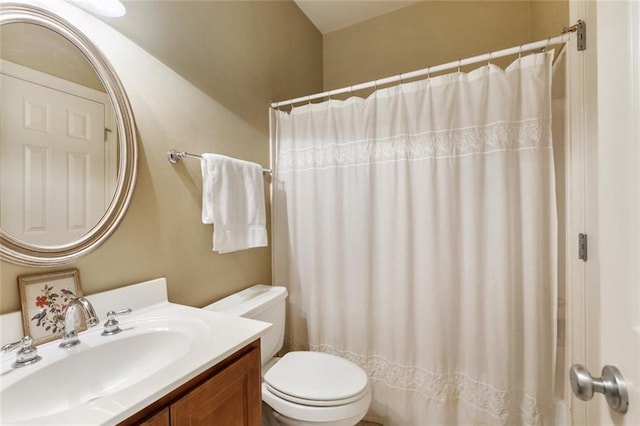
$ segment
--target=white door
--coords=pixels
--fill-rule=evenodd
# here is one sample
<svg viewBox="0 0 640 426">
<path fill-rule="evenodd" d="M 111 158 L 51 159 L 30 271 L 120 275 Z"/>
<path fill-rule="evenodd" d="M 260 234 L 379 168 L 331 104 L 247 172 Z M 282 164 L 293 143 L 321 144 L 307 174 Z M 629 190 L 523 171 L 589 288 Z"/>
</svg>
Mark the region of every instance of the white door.
<svg viewBox="0 0 640 426">
<path fill-rule="evenodd" d="M 105 208 L 105 104 L 73 94 L 9 75 L 0 74 L 2 91 L 2 112 L 0 156 L 2 177 L 1 200 L 2 205 L 1 222 L 2 228 L 14 237 L 32 244 L 50 246 L 63 244 L 77 239 L 88 231 L 100 220 Z"/>
<path fill-rule="evenodd" d="M 569 253 L 569 267 L 571 356 L 568 364 L 583 364 L 594 377 L 600 377 L 603 366 L 612 365 L 618 368 L 626 381 L 629 398 L 627 414 L 617 413 L 609 408 L 603 395 L 596 393 L 591 401 L 584 402 L 570 395 L 573 425 L 640 425 L 640 2 L 629 1 L 578 1 L 571 4 L 572 19 L 583 18 L 587 24 L 587 52 L 570 52 L 570 70 L 569 74 L 572 141 L 570 169 L 572 183 L 570 204 L 572 209 L 568 238 L 576 243 Z M 577 231 L 588 234 L 588 258 L 586 262 L 577 259 Z"/>
</svg>

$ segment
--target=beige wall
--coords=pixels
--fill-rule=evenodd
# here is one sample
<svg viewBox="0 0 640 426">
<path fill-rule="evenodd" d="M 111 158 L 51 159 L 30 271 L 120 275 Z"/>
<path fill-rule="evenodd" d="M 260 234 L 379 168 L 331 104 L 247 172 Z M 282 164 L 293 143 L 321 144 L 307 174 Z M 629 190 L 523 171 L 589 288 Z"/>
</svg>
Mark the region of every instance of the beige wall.
<svg viewBox="0 0 640 426">
<path fill-rule="evenodd" d="M 86 33 L 110 59 L 126 88 L 136 118 L 141 152 L 138 181 L 129 210 L 117 231 L 102 247 L 68 267 L 79 268 L 85 295 L 161 276 L 168 277 L 170 301 L 196 306 L 201 306 L 254 283 L 271 281 L 270 252 L 268 247 L 221 255 L 212 253 L 212 226 L 200 224 L 201 180 L 198 161 L 190 160 L 171 166 L 166 159 L 166 150 L 175 149 L 196 153 L 214 152 L 269 165 L 268 106 L 270 101 L 314 92 L 322 89 L 322 37 L 292 1 L 273 2 L 197 1 L 126 2 L 127 14 L 122 18 L 105 20 L 120 32 L 65 2 L 55 4 L 42 0 L 32 0 L 42 6 L 55 10 Z M 16 279 L 18 275 L 50 270 L 21 267 L 0 261 L 0 313 L 20 309 Z"/>
<path fill-rule="evenodd" d="M 91 65 L 80 51 L 68 40 L 49 29 L 38 25 L 15 22 L 0 26 L 0 58 L 69 81 L 100 91 L 105 92 L 104 86 Z"/>
<path fill-rule="evenodd" d="M 562 1 L 540 0 L 531 0 L 531 40 L 541 40 L 551 36 L 557 35 L 563 27 L 575 24 L 569 21 L 569 0 Z"/>
<path fill-rule="evenodd" d="M 558 35 L 563 27 L 568 24 L 568 1 L 535 0 L 531 1 L 425 1 L 344 29 L 327 34 L 324 38 L 324 90 L 334 89 L 452 61 Z M 506 61 L 494 61 L 502 64 Z"/>
<path fill-rule="evenodd" d="M 126 17 L 104 20 L 120 32 L 63 2 L 57 11 L 82 29 L 109 57 L 125 85 L 135 113 L 140 140 L 141 155 L 138 182 L 129 211 L 116 233 L 98 250 L 68 267 L 79 268 L 85 294 L 89 294 L 160 276 L 168 278 L 170 300 L 198 307 L 256 282 L 271 282 L 269 248 L 219 255 L 211 252 L 212 226 L 200 224 L 200 175 L 198 162 L 188 160 L 173 166 L 166 161 L 166 150 L 175 149 L 197 153 L 216 152 L 268 165 L 268 101 L 280 100 L 320 91 L 329 89 L 391 75 L 555 35 L 568 21 L 567 2 L 537 1 L 427 1 L 322 37 L 292 1 L 126 1 Z M 0 262 L 0 313 L 20 309 L 16 280 L 18 275 L 46 271 Z M 32 0 L 50 8 L 45 0 Z"/>
</svg>

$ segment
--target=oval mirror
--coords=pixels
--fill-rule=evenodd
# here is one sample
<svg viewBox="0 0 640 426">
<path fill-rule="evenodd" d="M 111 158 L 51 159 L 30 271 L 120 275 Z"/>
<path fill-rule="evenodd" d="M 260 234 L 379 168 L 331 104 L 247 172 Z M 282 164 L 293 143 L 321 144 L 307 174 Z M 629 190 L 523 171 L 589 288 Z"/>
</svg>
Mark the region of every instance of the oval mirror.
<svg viewBox="0 0 640 426">
<path fill-rule="evenodd" d="M 21 5 L 0 5 L 0 85 L 2 92 L 0 123 L 0 258 L 16 264 L 35 266 L 53 266 L 71 262 L 95 249 L 111 235 L 123 217 L 131 198 L 136 179 L 138 156 L 134 118 L 122 84 L 106 58 L 84 34 L 63 19 L 43 9 Z"/>
</svg>

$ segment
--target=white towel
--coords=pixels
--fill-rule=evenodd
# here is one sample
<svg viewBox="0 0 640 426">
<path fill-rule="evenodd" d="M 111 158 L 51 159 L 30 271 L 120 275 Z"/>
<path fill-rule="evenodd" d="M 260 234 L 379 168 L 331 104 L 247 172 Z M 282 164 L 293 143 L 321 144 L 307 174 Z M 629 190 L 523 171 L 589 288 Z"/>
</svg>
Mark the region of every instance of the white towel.
<svg viewBox="0 0 640 426">
<path fill-rule="evenodd" d="M 256 247 L 262 247 L 267 246 L 267 237 L 263 177 L 261 165 L 216 154 L 202 154 L 203 159 L 201 166 L 203 185 L 202 222 L 206 224 L 214 223 L 213 244 L 213 250 L 220 253 L 224 253 Z"/>
</svg>

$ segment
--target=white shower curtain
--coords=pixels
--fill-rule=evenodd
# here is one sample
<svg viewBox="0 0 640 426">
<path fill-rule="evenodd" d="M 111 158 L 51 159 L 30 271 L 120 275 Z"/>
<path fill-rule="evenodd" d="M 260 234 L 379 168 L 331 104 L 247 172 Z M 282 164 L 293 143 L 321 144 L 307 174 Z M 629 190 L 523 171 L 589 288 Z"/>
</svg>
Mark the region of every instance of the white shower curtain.
<svg viewBox="0 0 640 426">
<path fill-rule="evenodd" d="M 276 158 L 273 216 L 274 283 L 289 287 L 287 343 L 290 349 L 308 349 L 338 354 L 364 367 L 373 386 L 374 398 L 367 419 L 388 425 L 551 424 L 555 347 L 557 229 L 551 132 L 551 51 L 518 58 L 505 71 L 489 63 L 467 74 L 459 72 L 379 90 L 366 99 L 336 100 L 295 108 L 289 113 L 274 110 Z"/>
</svg>

